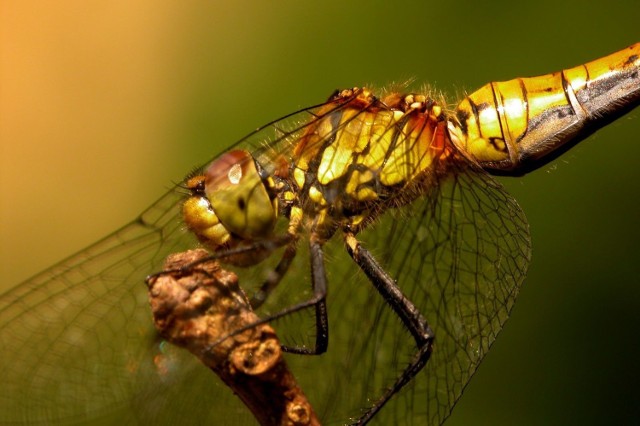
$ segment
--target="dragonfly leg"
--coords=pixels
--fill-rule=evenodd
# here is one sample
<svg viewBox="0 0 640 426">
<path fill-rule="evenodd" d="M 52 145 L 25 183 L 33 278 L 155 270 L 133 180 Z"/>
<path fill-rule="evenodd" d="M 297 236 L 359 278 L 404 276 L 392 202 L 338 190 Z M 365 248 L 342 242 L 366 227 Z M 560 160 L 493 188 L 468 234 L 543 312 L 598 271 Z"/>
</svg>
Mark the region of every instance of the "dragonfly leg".
<svg viewBox="0 0 640 426">
<path fill-rule="evenodd" d="M 287 232 L 288 242 L 285 250 L 278 264 L 256 293 L 252 296 L 250 302 L 251 306 L 254 310 L 261 306 L 280 282 L 282 278 L 288 270 L 297 252 L 297 245 L 299 228 L 303 217 L 303 212 L 299 207 L 295 206 L 291 209 L 289 226 Z"/>
<path fill-rule="evenodd" d="M 360 425 L 366 424 L 390 399 L 417 375 L 429 360 L 432 350 L 434 335 L 427 322 L 417 308 L 402 292 L 396 283 L 383 269 L 371 254 L 364 248 L 360 244 L 352 233 L 345 233 L 345 240 L 349 254 L 366 275 L 387 303 L 400 318 L 415 340 L 418 350 L 407 367 L 393 384 L 356 423 Z"/>
<path fill-rule="evenodd" d="M 327 284 L 324 263 L 324 258 L 321 244 L 311 238 L 310 245 L 311 269 L 313 296 L 308 300 L 291 306 L 275 314 L 270 315 L 251 324 L 241 327 L 213 344 L 218 344 L 224 340 L 241 333 L 249 329 L 272 321 L 311 307 L 315 307 L 316 325 L 316 340 L 314 348 L 302 347 L 293 347 L 282 345 L 282 350 L 286 352 L 305 355 L 318 355 L 326 352 L 328 345 L 328 321 L 326 305 Z"/>
<path fill-rule="evenodd" d="M 251 306 L 254 310 L 260 307 L 264 303 L 271 293 L 277 286 L 289 268 L 296 254 L 296 240 L 292 240 L 286 247 L 282 257 L 276 267 L 265 281 L 260 288 L 251 298 L 250 302 Z"/>
<path fill-rule="evenodd" d="M 308 355 L 316 355 L 326 352 L 328 345 L 328 319 L 326 305 L 327 284 L 324 263 L 324 258 L 321 244 L 311 238 L 310 243 L 311 271 L 312 285 L 314 296 L 309 300 L 293 306 L 276 315 L 279 317 L 313 306 L 315 307 L 316 342 L 314 348 L 281 346 L 285 352 Z"/>
</svg>

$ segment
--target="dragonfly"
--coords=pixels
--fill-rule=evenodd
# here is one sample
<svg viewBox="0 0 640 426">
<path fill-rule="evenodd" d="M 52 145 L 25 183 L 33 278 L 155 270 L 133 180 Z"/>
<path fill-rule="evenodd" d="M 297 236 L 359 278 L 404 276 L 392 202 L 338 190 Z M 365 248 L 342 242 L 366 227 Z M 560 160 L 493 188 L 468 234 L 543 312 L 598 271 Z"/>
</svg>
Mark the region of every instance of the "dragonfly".
<svg viewBox="0 0 640 426">
<path fill-rule="evenodd" d="M 449 109 L 442 96 L 432 93 L 376 93 L 364 87 L 336 91 L 328 100 L 262 126 L 189 175 L 128 225 L 0 295 L 0 423 L 49 424 L 90 423 L 170 424 L 204 422 L 245 425 L 256 423 L 236 398 L 188 353 L 165 343 L 153 328 L 144 279 L 159 270 L 166 255 L 199 246 L 207 248 L 212 257 L 236 273 L 257 314 L 277 330 L 290 366 L 324 424 L 439 424 L 445 421 L 508 318 L 524 280 L 531 255 L 529 227 L 522 209 L 491 175 L 519 177 L 545 165 L 599 129 L 640 104 L 640 43 L 600 59 L 548 75 L 489 83 Z"/>
</svg>

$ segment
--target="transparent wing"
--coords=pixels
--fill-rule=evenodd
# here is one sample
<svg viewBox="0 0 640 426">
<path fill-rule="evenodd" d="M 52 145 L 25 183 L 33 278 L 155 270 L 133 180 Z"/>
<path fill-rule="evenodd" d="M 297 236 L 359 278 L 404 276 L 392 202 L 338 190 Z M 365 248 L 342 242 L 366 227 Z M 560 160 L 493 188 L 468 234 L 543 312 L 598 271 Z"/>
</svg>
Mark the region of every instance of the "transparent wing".
<svg viewBox="0 0 640 426">
<path fill-rule="evenodd" d="M 17 423 L 42 424 L 114 422 L 153 424 L 189 423 L 209 418 L 218 422 L 243 425 L 252 422 L 251 417 L 234 396 L 188 354 L 164 345 L 154 330 L 144 280 L 147 275 L 160 271 L 166 255 L 198 246 L 197 241 L 183 227 L 180 215 L 182 196 L 177 186 L 143 212 L 137 219 L 109 236 L 10 290 L 0 296 L 0 381 L 0 424 Z M 314 121 L 315 113 L 323 104 L 298 111 L 257 129 L 235 145 L 264 156 L 290 150 L 297 134 Z"/>
<path fill-rule="evenodd" d="M 363 243 L 396 280 L 403 291 L 418 307 L 431 326 L 436 336 L 432 357 L 423 371 L 384 407 L 371 423 L 383 425 L 395 424 L 410 425 L 440 424 L 445 420 L 507 319 L 524 278 L 530 260 L 530 242 L 527 222 L 519 206 L 491 177 L 468 163 L 453 164 L 448 176 L 432 191 L 401 210 L 391 211 L 359 236 Z M 358 417 L 391 385 L 408 364 L 416 350 L 415 342 L 398 318 L 348 257 L 341 241 L 335 239 L 327 245 L 329 333 L 329 348 L 327 353 L 312 360 L 290 357 L 290 362 L 325 424 L 342 424 Z M 279 333 L 286 328 L 275 324 Z"/>
<path fill-rule="evenodd" d="M 371 422 L 377 425 L 440 425 L 448 416 L 508 317 L 526 273 L 530 258 L 530 237 L 525 215 L 517 204 L 494 179 L 471 164 L 461 162 L 450 165 L 449 173 L 432 191 L 399 210 L 391 210 L 358 237 L 420 310 L 431 326 L 436 336 L 432 357 L 422 372 L 381 410 Z M 416 350 L 415 342 L 401 322 L 349 257 L 340 238 L 335 238 L 324 246 L 328 283 L 329 347 L 326 353 L 316 357 L 290 356 L 286 359 L 325 425 L 341 425 L 357 418 L 382 395 L 409 363 Z M 289 296 L 288 305 L 309 297 L 309 259 L 305 241 L 302 237 L 298 257 L 270 303 L 280 303 Z M 313 345 L 314 315 L 310 310 L 271 323 L 286 343 Z"/>
<path fill-rule="evenodd" d="M 135 221 L 104 239 L 16 287 L 0 297 L 0 373 L 3 385 L 0 391 L 0 420 L 4 423 L 53 423 L 58 421 L 83 422 L 105 418 L 133 420 L 136 413 L 126 411 L 154 384 L 140 379 L 154 370 L 154 352 L 158 352 L 157 340 L 150 320 L 144 276 L 160 266 L 164 256 L 189 244 L 189 237 L 182 232 L 177 214 L 179 196 L 172 190 L 146 211 Z"/>
<path fill-rule="evenodd" d="M 517 203 L 486 173 L 465 162 L 451 164 L 450 172 L 434 190 L 401 211 L 391 212 L 367 234 L 362 238 L 398 283 L 405 295 L 415 303 L 429 323 L 436 336 L 432 356 L 426 367 L 406 390 L 397 395 L 391 407 L 384 407 L 377 424 L 439 424 L 444 421 L 507 319 L 526 273 L 530 257 L 530 239 L 526 218 Z M 383 306 L 376 309 L 376 324 L 368 345 L 382 346 L 392 371 L 400 372 L 407 365 L 414 341 L 401 333 L 392 334 L 398 323 L 388 308 Z M 372 370 L 376 371 L 384 365 L 379 356 L 369 355 Z M 370 385 L 374 389 L 384 382 L 374 378 Z"/>
<path fill-rule="evenodd" d="M 423 371 L 374 418 L 374 424 L 440 424 L 445 420 L 507 319 L 526 274 L 530 258 L 530 235 L 525 215 L 517 204 L 494 179 L 476 165 L 461 156 L 447 158 L 446 172 L 432 188 L 416 200 L 402 208 L 390 210 L 358 236 L 428 321 L 436 335 L 432 358 Z M 329 291 L 327 306 L 329 317 L 329 351 L 316 359 L 292 357 L 290 361 L 305 389 L 326 424 L 343 424 L 350 418 L 359 418 L 364 408 L 372 405 L 406 367 L 416 351 L 415 342 L 397 317 L 349 258 L 339 238 L 335 238 L 325 246 Z M 308 335 L 314 335 L 312 321 L 304 321 L 301 314 L 274 323 L 281 337 L 291 329 L 306 329 Z M 289 274 L 298 283 L 283 282 L 280 295 L 300 294 L 309 285 L 300 283 L 300 277 L 309 276 L 306 271 Z"/>
</svg>

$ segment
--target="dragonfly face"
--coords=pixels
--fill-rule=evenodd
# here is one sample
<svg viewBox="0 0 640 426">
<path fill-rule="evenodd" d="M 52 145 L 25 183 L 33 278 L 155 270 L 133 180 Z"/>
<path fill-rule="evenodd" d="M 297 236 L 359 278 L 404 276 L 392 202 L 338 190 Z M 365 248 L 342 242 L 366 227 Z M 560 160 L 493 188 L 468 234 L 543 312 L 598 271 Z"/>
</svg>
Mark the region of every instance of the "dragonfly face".
<svg viewBox="0 0 640 426">
<path fill-rule="evenodd" d="M 247 151 L 236 150 L 225 153 L 207 166 L 205 173 L 187 179 L 186 188 L 192 193 L 183 205 L 183 216 L 185 224 L 199 239 L 206 246 L 215 251 L 237 247 L 270 237 L 273 231 L 278 205 L 273 186 L 273 180 L 267 176 L 261 176 L 258 170 L 258 166 Z M 243 256 L 239 254 L 227 260 L 231 263 L 246 266 L 257 263 L 261 258 Z"/>
<path fill-rule="evenodd" d="M 144 287 L 135 285 L 166 255 L 194 244 L 175 218 L 181 215 L 185 224 L 220 261 L 236 266 L 258 312 L 270 319 L 291 353 L 326 353 L 318 357 L 291 357 L 292 370 L 326 372 L 326 380 L 309 379 L 307 393 L 329 422 L 342 423 L 374 404 L 360 419 L 388 424 L 407 420 L 407 411 L 416 424 L 443 422 L 505 322 L 526 273 L 530 255 L 528 224 L 517 203 L 486 172 L 518 175 L 535 168 L 589 132 L 640 102 L 638 44 L 607 58 L 558 74 L 489 85 L 464 100 L 455 111 L 446 112 L 430 96 L 390 94 L 379 99 L 365 89 L 340 92 L 323 104 L 303 110 L 261 128 L 186 180 L 187 198 L 173 190 L 115 234 L 9 292 L 0 299 L 0 350 L 7 366 L 0 368 L 7 387 L 0 392 L 0 410 L 8 421 L 16 421 L 28 414 L 44 421 L 89 420 L 132 405 L 140 418 L 160 423 L 186 410 L 180 395 L 193 402 L 214 394 L 216 402 L 186 404 L 191 413 L 214 420 L 233 403 L 231 394 L 226 397 L 178 353 L 157 345 L 145 307 Z M 333 262 L 344 254 L 344 244 L 353 262 Z M 311 280 L 312 294 L 304 294 L 302 282 Z"/>
</svg>

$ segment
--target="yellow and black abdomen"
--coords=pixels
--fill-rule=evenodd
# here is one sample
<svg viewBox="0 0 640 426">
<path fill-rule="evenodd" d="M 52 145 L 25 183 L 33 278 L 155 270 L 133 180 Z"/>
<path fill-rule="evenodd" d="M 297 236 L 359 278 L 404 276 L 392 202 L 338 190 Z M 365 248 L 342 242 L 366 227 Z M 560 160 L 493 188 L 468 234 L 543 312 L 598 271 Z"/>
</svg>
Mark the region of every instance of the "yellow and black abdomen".
<svg viewBox="0 0 640 426">
<path fill-rule="evenodd" d="M 520 78 L 507 81 L 490 83 L 468 96 L 459 104 L 450 120 L 449 127 L 452 139 L 458 147 L 476 160 L 486 169 L 496 174 L 519 175 L 540 167 L 595 131 L 627 112 L 640 103 L 640 42 L 618 52 L 586 64 L 554 73 L 531 78 Z"/>
</svg>

